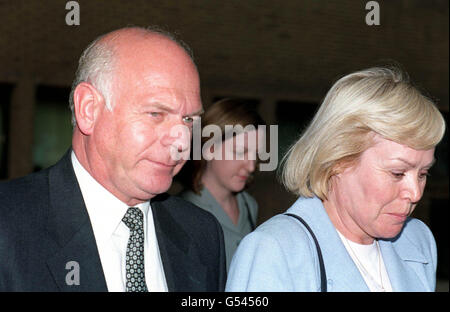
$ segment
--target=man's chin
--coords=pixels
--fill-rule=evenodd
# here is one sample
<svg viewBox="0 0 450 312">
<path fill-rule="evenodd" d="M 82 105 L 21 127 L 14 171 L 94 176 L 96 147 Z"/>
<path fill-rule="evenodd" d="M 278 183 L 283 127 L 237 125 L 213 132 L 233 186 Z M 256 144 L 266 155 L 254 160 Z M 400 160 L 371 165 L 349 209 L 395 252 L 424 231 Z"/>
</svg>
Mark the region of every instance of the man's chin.
<svg viewBox="0 0 450 312">
<path fill-rule="evenodd" d="M 152 196 L 150 198 L 154 197 L 160 194 L 164 193 L 168 191 L 172 184 L 172 178 L 166 180 L 166 179 L 150 183 L 151 184 L 144 184 L 141 188 L 144 192 L 150 196 Z"/>
</svg>

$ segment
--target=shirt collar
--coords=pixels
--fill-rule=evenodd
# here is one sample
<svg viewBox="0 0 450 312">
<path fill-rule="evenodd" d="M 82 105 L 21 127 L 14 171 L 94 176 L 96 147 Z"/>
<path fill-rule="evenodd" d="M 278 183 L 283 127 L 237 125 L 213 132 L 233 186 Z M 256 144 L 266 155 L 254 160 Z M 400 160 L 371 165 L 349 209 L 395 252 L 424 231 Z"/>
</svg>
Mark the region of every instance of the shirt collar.
<svg viewBox="0 0 450 312">
<path fill-rule="evenodd" d="M 83 197 L 96 237 L 99 235 L 102 237 L 109 238 L 115 231 L 121 222 L 124 215 L 129 207 L 113 195 L 91 176 L 88 171 L 84 168 L 78 160 L 74 152 L 72 151 L 71 159 L 74 169 Z M 136 205 L 145 215 L 146 217 L 149 209 L 149 201 Z"/>
</svg>

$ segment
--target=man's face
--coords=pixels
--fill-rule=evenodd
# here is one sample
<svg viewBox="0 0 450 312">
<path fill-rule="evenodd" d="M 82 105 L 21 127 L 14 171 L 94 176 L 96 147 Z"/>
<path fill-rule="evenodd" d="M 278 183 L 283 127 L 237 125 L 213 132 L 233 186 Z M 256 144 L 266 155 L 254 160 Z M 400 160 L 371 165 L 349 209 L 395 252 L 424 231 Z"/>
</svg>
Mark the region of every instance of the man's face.
<svg viewBox="0 0 450 312">
<path fill-rule="evenodd" d="M 143 46 L 132 51 L 131 55 L 121 54 L 116 65 L 112 87 L 112 112 L 105 107 L 100 110 L 91 139 L 101 161 L 95 165 L 103 171 L 101 183 L 120 199 L 130 204 L 136 201 L 145 201 L 156 195 L 167 191 L 171 184 L 173 176 L 177 174 L 185 161 L 173 159 L 171 152 L 175 143 L 183 149 L 190 149 L 190 132 L 185 136 L 171 133 L 172 128 L 182 125 L 191 128 L 193 119 L 197 118 L 202 108 L 201 104 L 198 73 L 188 56 L 176 46 L 175 52 L 164 54 L 149 52 Z"/>
</svg>

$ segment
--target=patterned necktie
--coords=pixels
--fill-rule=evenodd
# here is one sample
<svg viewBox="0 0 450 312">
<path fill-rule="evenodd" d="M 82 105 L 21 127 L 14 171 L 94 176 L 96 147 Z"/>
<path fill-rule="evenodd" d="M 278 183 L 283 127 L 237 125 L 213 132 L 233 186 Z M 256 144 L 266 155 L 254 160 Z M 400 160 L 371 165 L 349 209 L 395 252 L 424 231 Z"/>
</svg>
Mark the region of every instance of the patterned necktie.
<svg viewBox="0 0 450 312">
<path fill-rule="evenodd" d="M 130 206 L 122 220 L 128 227 L 130 230 L 130 235 L 127 246 L 126 255 L 126 292 L 146 292 L 148 291 L 145 280 L 144 259 L 144 241 L 143 218 L 143 212 L 138 208 Z"/>
</svg>

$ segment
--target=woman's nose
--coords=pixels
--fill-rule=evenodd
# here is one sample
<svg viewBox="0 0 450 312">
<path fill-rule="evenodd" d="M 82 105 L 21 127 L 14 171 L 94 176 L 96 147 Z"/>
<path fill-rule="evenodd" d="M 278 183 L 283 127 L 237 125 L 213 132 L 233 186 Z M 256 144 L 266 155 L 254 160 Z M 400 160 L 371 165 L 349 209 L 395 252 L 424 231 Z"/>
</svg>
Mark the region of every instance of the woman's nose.
<svg viewBox="0 0 450 312">
<path fill-rule="evenodd" d="M 256 161 L 254 160 L 248 160 L 245 162 L 247 162 L 246 166 L 247 170 L 251 173 L 255 171 L 256 163 Z"/>
<path fill-rule="evenodd" d="M 406 183 L 404 191 L 404 196 L 409 199 L 412 203 L 416 203 L 420 200 L 422 196 L 425 183 L 421 181 L 415 177 L 412 177 L 406 181 Z"/>
</svg>

